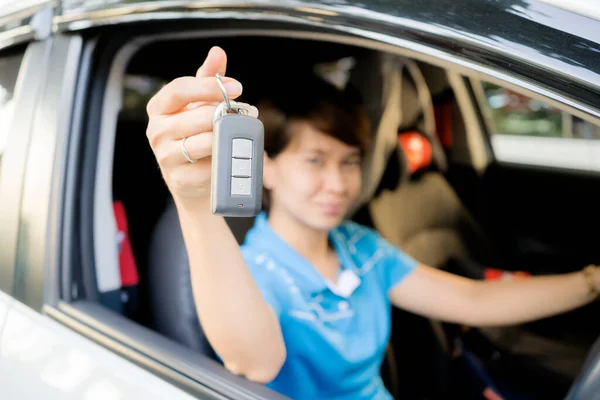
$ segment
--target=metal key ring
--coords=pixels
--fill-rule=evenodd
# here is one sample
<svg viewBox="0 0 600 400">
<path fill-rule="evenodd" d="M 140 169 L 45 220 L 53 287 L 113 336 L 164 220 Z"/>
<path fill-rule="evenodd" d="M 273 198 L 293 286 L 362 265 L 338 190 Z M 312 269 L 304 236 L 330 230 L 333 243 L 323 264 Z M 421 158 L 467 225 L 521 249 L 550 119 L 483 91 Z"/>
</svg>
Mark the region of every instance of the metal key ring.
<svg viewBox="0 0 600 400">
<path fill-rule="evenodd" d="M 251 115 L 251 108 L 247 105 L 241 104 L 236 102 L 232 102 L 229 106 L 231 111 L 228 113 L 236 113 L 242 115 Z M 227 111 L 224 109 L 228 106 L 222 101 L 216 108 L 213 115 L 213 124 L 220 118 L 227 114 Z"/>
<path fill-rule="evenodd" d="M 224 86 L 222 82 L 222 75 L 219 73 L 216 74 L 217 80 L 217 82 L 221 90 L 228 108 L 228 112 L 232 112 L 234 111 L 231 106 L 230 99 L 229 101 L 228 95 Z"/>
</svg>

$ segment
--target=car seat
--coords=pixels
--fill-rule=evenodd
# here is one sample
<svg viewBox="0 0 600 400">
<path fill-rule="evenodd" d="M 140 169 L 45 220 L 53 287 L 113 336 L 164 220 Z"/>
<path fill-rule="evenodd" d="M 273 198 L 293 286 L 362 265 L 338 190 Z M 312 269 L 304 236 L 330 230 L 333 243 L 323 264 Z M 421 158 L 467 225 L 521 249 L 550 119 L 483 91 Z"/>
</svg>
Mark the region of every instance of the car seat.
<svg viewBox="0 0 600 400">
<path fill-rule="evenodd" d="M 381 180 L 377 192 L 368 204 L 368 214 L 374 227 L 392 243 L 420 261 L 438 268 L 444 267 L 453 258 L 465 258 L 474 259 L 488 265 L 496 264 L 497 254 L 492 244 L 443 175 L 447 168 L 447 160 L 441 144 L 436 134 L 435 114 L 428 88 L 418 68 L 414 68 L 409 79 L 404 80 L 402 109 L 404 117 L 396 132 L 393 157 L 389 157 L 385 178 Z M 411 149 L 409 144 L 418 145 Z"/>
<path fill-rule="evenodd" d="M 395 153 L 388 160 L 386 171 L 373 198 L 364 209 L 362 218 L 370 223 L 390 242 L 423 263 L 476 279 L 486 279 L 494 271 L 503 270 L 507 263 L 471 214 L 443 175 L 446 165 L 443 152 L 434 150 L 441 145 L 432 128 L 424 123 L 423 107 L 433 107 L 429 101 L 421 102 L 403 102 L 404 119 L 398 130 Z M 534 376 L 542 381 L 550 379 L 557 387 L 567 388 L 578 372 L 585 355 L 581 348 L 546 338 L 531 332 L 521 327 L 490 328 L 471 330 L 469 338 L 492 354 L 505 356 L 506 360 L 498 360 L 497 365 L 520 371 L 527 376 Z M 438 332 L 442 341 L 451 342 L 448 329 L 437 321 L 428 321 L 434 331 Z M 407 96 L 407 92 L 427 90 L 408 80 L 403 88 L 403 99 L 417 98 L 414 93 Z M 428 374 L 436 375 L 442 386 L 444 381 L 443 372 L 433 370 L 429 367 Z M 423 323 L 423 319 L 411 315 L 412 323 Z"/>
<path fill-rule="evenodd" d="M 408 60 L 404 65 L 400 101 L 397 105 L 401 110 L 402 116 L 393 127 L 389 127 L 385 134 L 387 150 L 389 154 L 382 169 L 384 173 L 372 188 L 373 192 L 364 200 L 371 200 L 358 208 L 352 217 L 357 222 L 373 227 L 394 245 L 421 261 L 430 255 L 427 241 L 443 250 L 447 244 L 435 242 L 448 237 L 447 242 L 452 242 L 452 235 L 443 234 L 443 220 L 436 219 L 435 212 L 420 202 L 420 196 L 412 194 L 410 190 L 403 192 L 400 198 L 390 197 L 390 192 L 400 187 L 406 188 L 405 183 L 411 179 L 404 165 L 408 160 L 400 148 L 398 131 L 412 132 L 415 136 L 419 132 L 429 132 L 429 135 L 421 134 L 427 144 L 427 157 L 419 162 L 412 162 L 411 166 L 417 175 L 427 160 L 440 172 L 447 168 L 444 152 L 441 144 L 433 134 L 435 130 L 435 116 L 425 81 L 417 64 Z M 392 342 L 396 351 L 399 382 L 399 398 L 423 399 L 443 396 L 450 361 L 447 339 L 439 322 L 426 319 L 394 308 L 392 316 Z M 430 226 L 434 233 L 433 237 L 424 239 L 420 233 Z M 455 198 L 441 198 L 439 202 L 457 202 Z M 404 197 L 411 202 L 407 207 Z M 441 227 L 442 235 L 435 232 Z M 459 255 L 460 246 L 455 246 Z M 397 230 L 397 225 L 403 226 Z"/>
</svg>

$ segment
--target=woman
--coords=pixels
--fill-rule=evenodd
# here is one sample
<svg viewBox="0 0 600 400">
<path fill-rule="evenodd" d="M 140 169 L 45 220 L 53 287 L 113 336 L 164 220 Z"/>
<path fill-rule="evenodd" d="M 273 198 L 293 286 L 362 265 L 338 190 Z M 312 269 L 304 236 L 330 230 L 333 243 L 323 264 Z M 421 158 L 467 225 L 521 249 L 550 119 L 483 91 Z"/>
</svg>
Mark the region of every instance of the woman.
<svg viewBox="0 0 600 400">
<path fill-rule="evenodd" d="M 368 145 L 365 112 L 331 87 L 313 95 L 324 101 L 267 104 L 260 112 L 265 128 L 264 184 L 267 213 L 259 215 L 241 250 L 223 218 L 210 213 L 211 136 L 213 111 L 223 97 L 214 75 L 226 72 L 226 53 L 215 46 L 195 76 L 176 79 L 160 90 L 148 103 L 149 122 L 147 135 L 165 180 L 175 200 L 188 253 L 196 305 L 206 336 L 228 370 L 269 386 L 293 398 L 390 398 L 378 374 L 389 335 L 391 305 L 436 319 L 476 326 L 517 324 L 565 312 L 593 301 L 600 289 L 600 270 L 595 266 L 580 272 L 508 282 L 479 282 L 446 273 L 417 262 L 381 238 L 375 231 L 344 220 L 344 215 L 358 195 L 361 187 L 360 160 Z M 233 78 L 222 79 L 230 99 L 238 98 L 242 91 L 241 84 Z M 180 145 L 184 145 L 191 162 L 184 156 Z"/>
</svg>

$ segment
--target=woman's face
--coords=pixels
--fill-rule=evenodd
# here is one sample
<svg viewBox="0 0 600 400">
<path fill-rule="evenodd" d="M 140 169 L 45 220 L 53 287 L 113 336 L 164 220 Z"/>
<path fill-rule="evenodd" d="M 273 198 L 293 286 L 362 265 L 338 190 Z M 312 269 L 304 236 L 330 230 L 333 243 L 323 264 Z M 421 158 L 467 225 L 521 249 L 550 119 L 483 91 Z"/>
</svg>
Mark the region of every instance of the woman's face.
<svg viewBox="0 0 600 400">
<path fill-rule="evenodd" d="M 266 158 L 264 166 L 264 185 L 270 192 L 270 213 L 284 213 L 309 227 L 319 230 L 329 230 L 342 222 L 349 208 L 360 193 L 361 185 L 360 153 L 358 148 L 350 146 L 315 129 L 308 122 L 293 122 L 290 126 L 292 138 L 287 147 L 273 159 Z"/>
</svg>

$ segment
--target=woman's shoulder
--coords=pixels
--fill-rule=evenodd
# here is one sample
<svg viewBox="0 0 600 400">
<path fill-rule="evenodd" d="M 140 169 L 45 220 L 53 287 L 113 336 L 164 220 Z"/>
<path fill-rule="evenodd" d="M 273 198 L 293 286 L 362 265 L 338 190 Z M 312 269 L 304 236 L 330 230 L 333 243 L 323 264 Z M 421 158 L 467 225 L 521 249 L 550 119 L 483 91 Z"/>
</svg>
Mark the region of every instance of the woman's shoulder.
<svg viewBox="0 0 600 400">
<path fill-rule="evenodd" d="M 395 261 L 400 258 L 408 262 L 409 258 L 401 249 L 394 245 L 372 227 L 366 226 L 350 220 L 342 222 L 332 233 L 333 238 L 347 250 L 353 257 L 363 261 L 367 260 L 371 261 L 376 260 L 391 260 Z"/>
<path fill-rule="evenodd" d="M 343 243 L 342 247 L 346 250 L 360 275 L 364 275 L 370 271 L 375 271 L 386 292 L 396 283 L 416 268 L 418 262 L 386 239 L 378 232 L 373 228 L 351 221 L 344 221 L 336 230 L 337 239 L 339 243 Z"/>
<path fill-rule="evenodd" d="M 389 252 L 389 244 L 375 229 L 358 223 L 353 221 L 347 220 L 331 231 L 330 237 L 339 252 L 346 253 L 359 268 L 366 263 L 371 264 L 382 260 Z"/>
<path fill-rule="evenodd" d="M 375 241 L 375 242 L 383 240 L 382 236 L 373 228 L 363 225 L 351 220 L 345 220 L 332 231 L 332 234 L 337 236 L 339 238 L 347 240 L 351 243 L 361 240 Z"/>
</svg>

